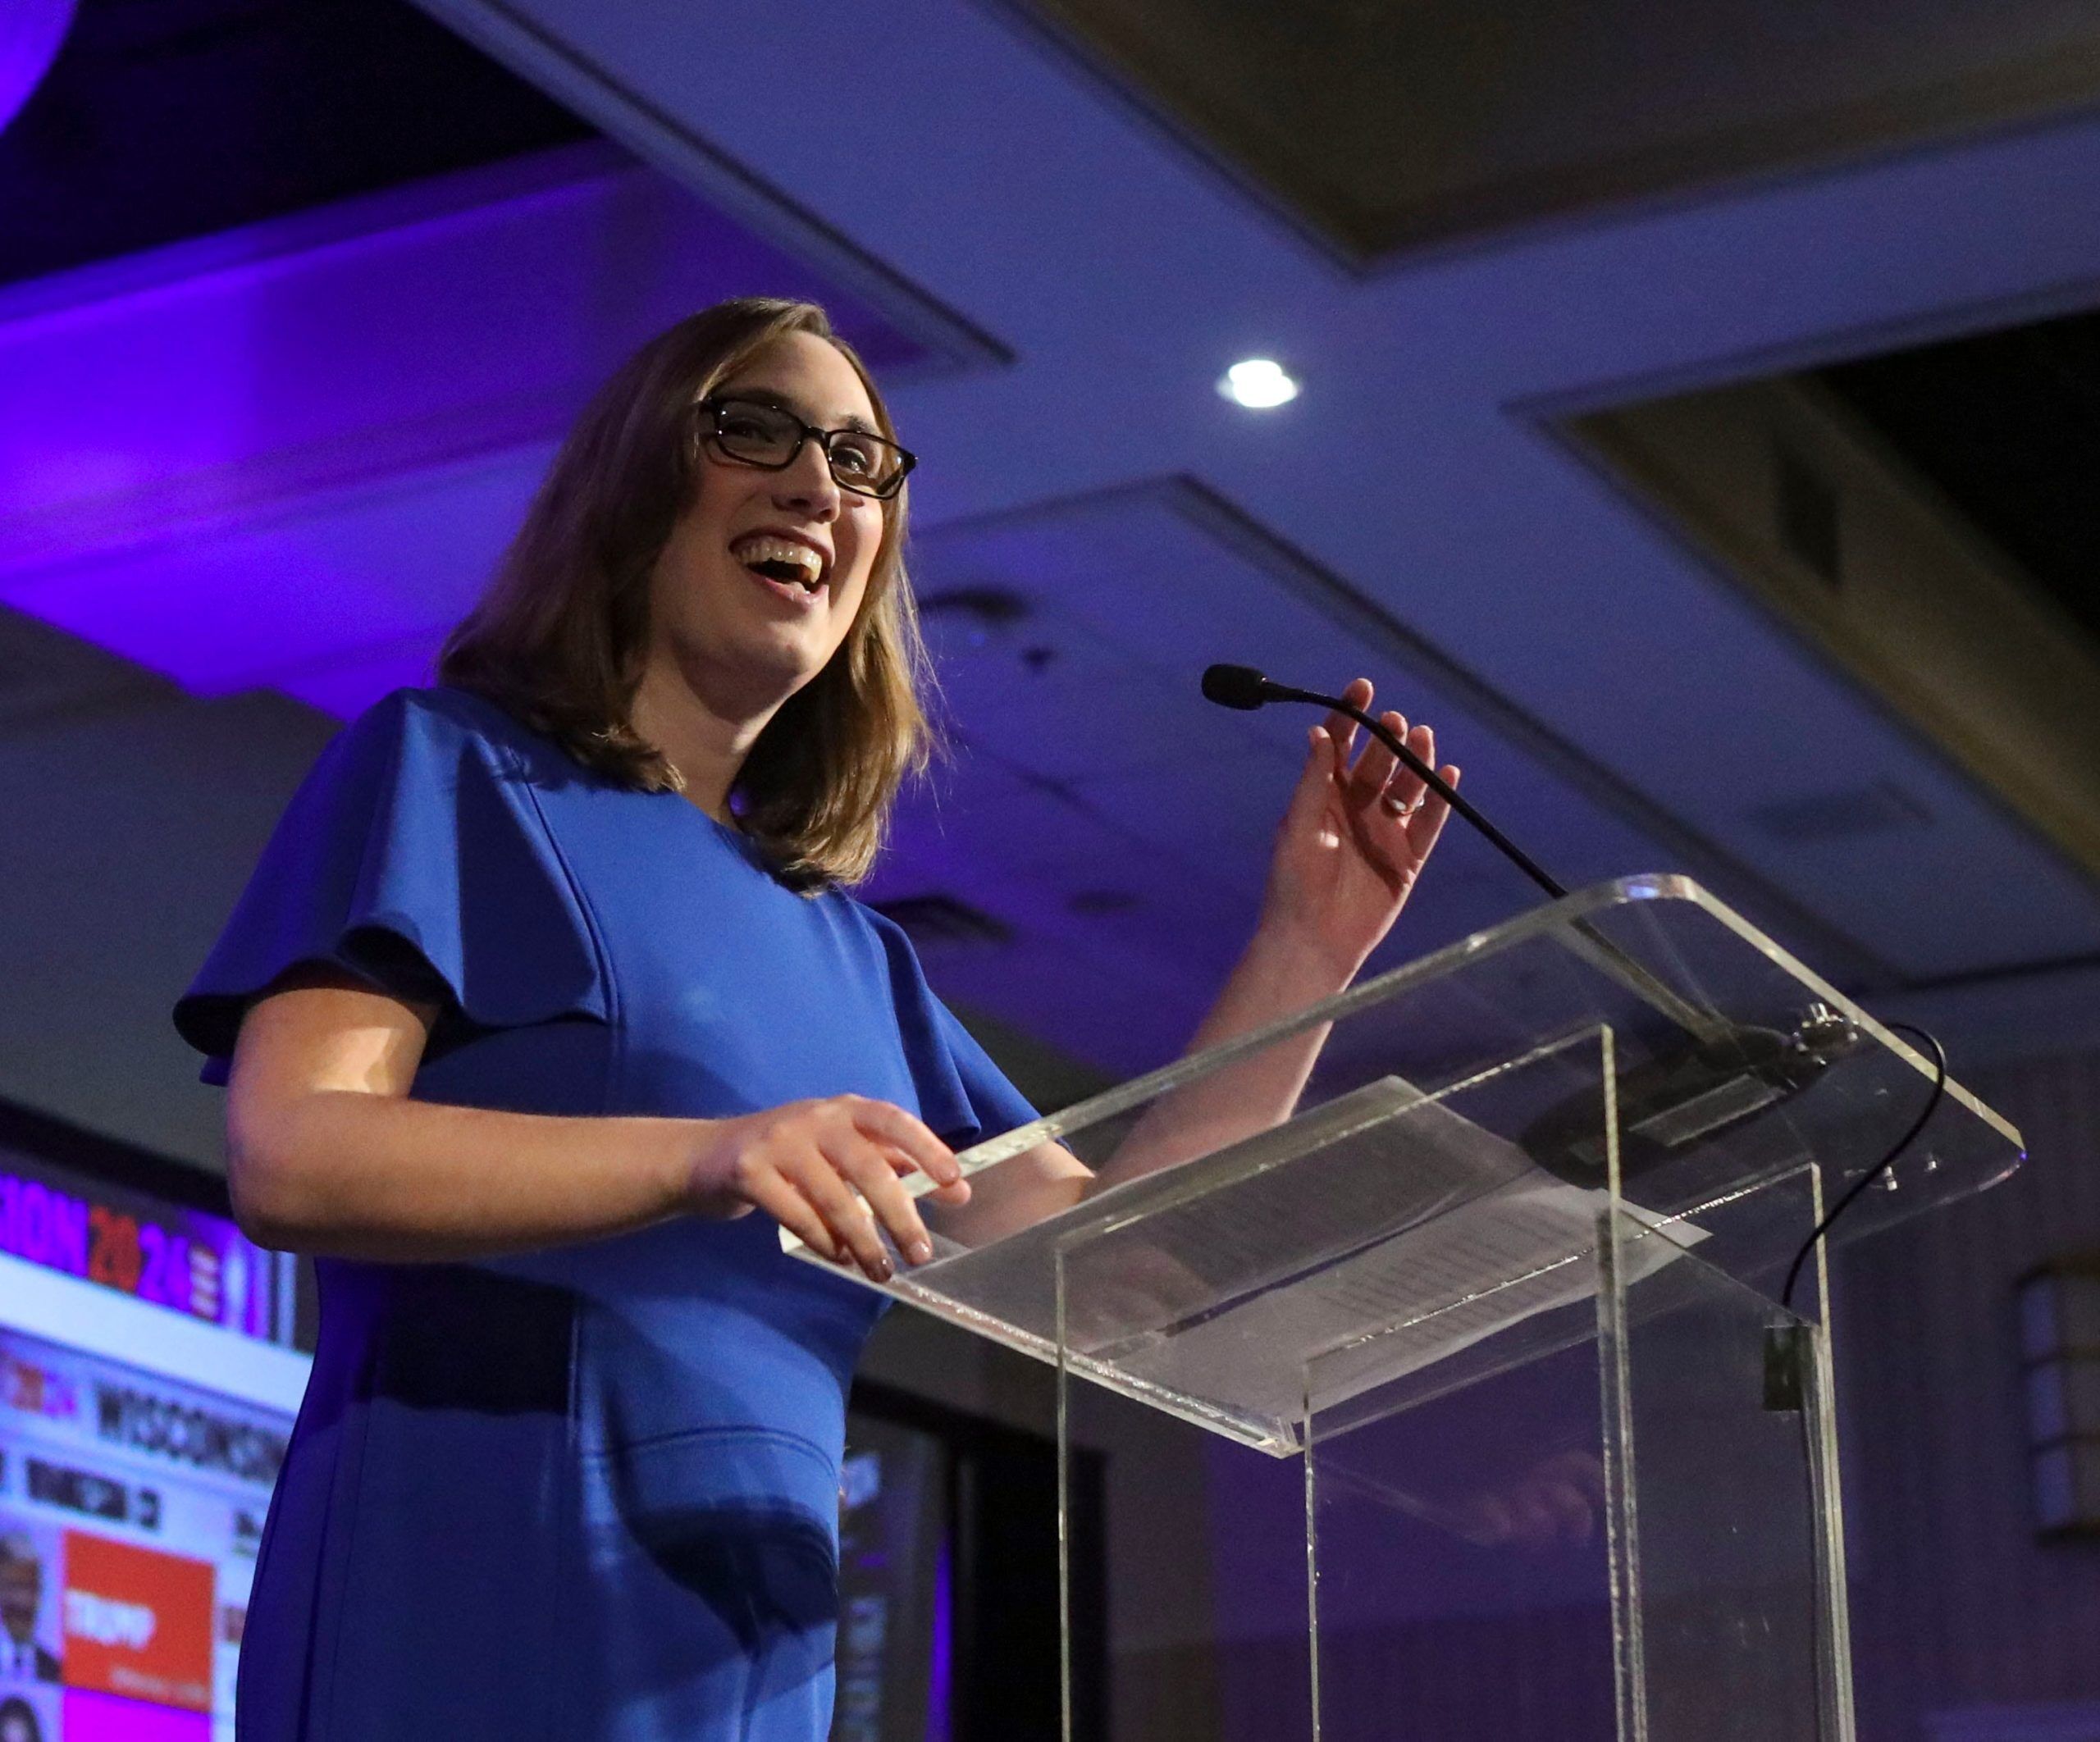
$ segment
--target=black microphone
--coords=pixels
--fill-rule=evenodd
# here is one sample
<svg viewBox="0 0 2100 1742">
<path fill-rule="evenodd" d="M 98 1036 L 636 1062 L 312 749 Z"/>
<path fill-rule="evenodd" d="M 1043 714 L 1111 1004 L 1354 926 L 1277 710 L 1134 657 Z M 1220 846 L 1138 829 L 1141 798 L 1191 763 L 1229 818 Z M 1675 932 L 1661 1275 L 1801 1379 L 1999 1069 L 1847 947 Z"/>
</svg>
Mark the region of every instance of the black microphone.
<svg viewBox="0 0 2100 1742">
<path fill-rule="evenodd" d="M 1276 683 L 1252 667 L 1217 663 L 1207 667 L 1200 682 L 1203 695 L 1216 705 L 1249 712 L 1276 701 L 1304 702 L 1324 706 L 1349 716 L 1372 733 L 1406 766 L 1538 886 L 1556 900 L 1568 895 L 1568 890 L 1523 853 L 1383 723 L 1340 699 Z"/>
<path fill-rule="evenodd" d="M 1226 707 L 1244 711 L 1256 710 L 1270 701 L 1285 699 L 1281 689 L 1253 668 L 1226 664 L 1214 664 L 1205 668 L 1201 679 L 1202 693 L 1207 700 Z"/>
</svg>

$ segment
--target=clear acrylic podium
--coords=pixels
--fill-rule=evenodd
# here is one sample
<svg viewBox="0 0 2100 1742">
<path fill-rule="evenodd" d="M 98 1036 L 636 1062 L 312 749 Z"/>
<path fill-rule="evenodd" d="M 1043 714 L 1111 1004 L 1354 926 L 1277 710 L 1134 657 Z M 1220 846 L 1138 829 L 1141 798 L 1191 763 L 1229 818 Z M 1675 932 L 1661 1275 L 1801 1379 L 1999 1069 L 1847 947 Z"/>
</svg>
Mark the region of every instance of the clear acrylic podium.
<svg viewBox="0 0 2100 1742">
<path fill-rule="evenodd" d="M 1654 876 L 1599 885 L 1364 984 L 1311 1010 L 980 1145 L 963 1156 L 988 1206 L 998 1165 L 1043 1141 L 1060 1141 L 1098 1170 L 1119 1154 L 1156 1170 L 975 1246 L 937 1229 L 936 1261 L 900 1274 L 886 1292 L 1058 1367 L 1061 1436 L 1074 1375 L 1302 1469 L 1305 1576 L 1254 1598 L 1303 1614 L 1310 1639 L 1307 1735 L 1327 1742 L 1850 1742 L 1853 1734 L 1832 1378 L 1820 1252 L 1804 1267 L 1792 1313 L 1778 1300 L 1787 1269 L 1826 1208 L 1892 1147 L 1930 1097 L 1935 1067 L 1708 894 L 1683 879 Z M 1850 1206 L 1832 1235 L 1847 1240 L 1994 1183 L 2021 1160 L 2018 1133 L 1951 1080 L 1934 1116 L 1893 1170 Z M 1320 1033 L 1326 1038 L 1290 1119 L 1247 1135 L 1243 1108 L 1273 1100 Z"/>
</svg>

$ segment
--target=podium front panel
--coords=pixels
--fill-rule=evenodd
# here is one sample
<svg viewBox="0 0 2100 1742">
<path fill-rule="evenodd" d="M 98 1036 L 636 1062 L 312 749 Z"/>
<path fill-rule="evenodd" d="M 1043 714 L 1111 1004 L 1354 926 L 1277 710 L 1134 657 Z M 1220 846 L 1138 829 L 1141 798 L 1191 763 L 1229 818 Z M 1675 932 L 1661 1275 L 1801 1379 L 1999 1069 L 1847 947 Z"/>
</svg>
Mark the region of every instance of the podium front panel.
<svg viewBox="0 0 2100 1742">
<path fill-rule="evenodd" d="M 1552 1351 L 1477 1345 L 1464 1380 L 1435 1393 L 1408 1383 L 1362 1391 L 1367 1357 L 1308 1366 L 1306 1474 L 1314 1736 L 1328 1742 L 1849 1742 L 1849 1653 L 1824 1443 L 1830 1427 L 1814 1330 L 1687 1252 L 1647 1265 L 1621 1289 L 1610 1279 L 1633 1248 L 1666 1238 L 1632 1219 L 1600 1223 L 1588 1337 L 1569 1332 Z M 1809 1357 L 1799 1391 L 1774 1389 L 1769 1352 L 1793 1338 Z"/>
</svg>

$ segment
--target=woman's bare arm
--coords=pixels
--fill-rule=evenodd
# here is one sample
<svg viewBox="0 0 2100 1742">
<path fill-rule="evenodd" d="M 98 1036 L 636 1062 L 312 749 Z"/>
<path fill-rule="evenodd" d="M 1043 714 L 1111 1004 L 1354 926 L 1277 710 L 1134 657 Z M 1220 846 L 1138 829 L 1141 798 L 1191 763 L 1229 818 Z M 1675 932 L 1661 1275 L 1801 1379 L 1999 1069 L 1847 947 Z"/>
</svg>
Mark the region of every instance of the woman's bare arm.
<svg viewBox="0 0 2100 1742">
<path fill-rule="evenodd" d="M 1351 759 L 1357 726 L 1338 712 L 1309 734 L 1308 760 L 1278 832 L 1259 924 L 1249 945 L 1189 1044 L 1194 1051 L 1248 1034 L 1343 990 L 1397 918 L 1440 834 L 1449 806 L 1379 741 Z M 1325 1025 L 1281 1042 L 1226 1069 L 1157 1099 L 1096 1176 L 1061 1145 L 1044 1144 L 979 1176 L 978 1197 L 968 1211 L 942 1216 L 938 1225 L 968 1244 L 980 1244 L 1054 1214 L 1093 1192 L 1211 1151 L 1290 1118 L 1328 1035 Z M 1382 721 L 1427 766 L 1436 764 L 1435 733 L 1389 710 Z M 1369 681 L 1358 678 L 1344 693 L 1351 705 L 1367 710 L 1373 695 Z M 1446 766 L 1441 778 L 1455 784 L 1459 770 Z"/>
<path fill-rule="evenodd" d="M 1274 1044 L 1229 1069 L 1163 1096 L 1151 1104 L 1112 1156 L 1094 1172 L 1061 1144 L 1043 1143 L 977 1176 L 975 1197 L 967 1206 L 939 1212 L 934 1225 L 970 1247 L 984 1244 L 1057 1214 L 1099 1191 L 1206 1153 L 1289 1118 L 1328 1034 L 1324 1024 Z M 1191 1053 L 1227 1042 L 1319 1001 L 1345 987 L 1348 977 L 1322 964 L 1317 956 L 1258 932 L 1188 1046 Z"/>
<path fill-rule="evenodd" d="M 459 1107 L 416 1101 L 409 1096 L 434 1014 L 342 978 L 315 974 L 285 983 L 254 1005 L 240 1028 L 229 1088 L 229 1174 L 236 1217 L 259 1244 L 314 1253 L 388 1260 L 465 1259 L 607 1238 L 684 1214 L 728 1218 L 763 1206 L 824 1255 L 888 1274 L 874 1218 L 910 1256 L 924 1230 L 897 1176 L 920 1169 L 943 1183 L 943 1202 L 966 1197 L 948 1148 L 917 1120 L 887 1103 L 841 1096 L 727 1120 L 555 1116 Z"/>
</svg>

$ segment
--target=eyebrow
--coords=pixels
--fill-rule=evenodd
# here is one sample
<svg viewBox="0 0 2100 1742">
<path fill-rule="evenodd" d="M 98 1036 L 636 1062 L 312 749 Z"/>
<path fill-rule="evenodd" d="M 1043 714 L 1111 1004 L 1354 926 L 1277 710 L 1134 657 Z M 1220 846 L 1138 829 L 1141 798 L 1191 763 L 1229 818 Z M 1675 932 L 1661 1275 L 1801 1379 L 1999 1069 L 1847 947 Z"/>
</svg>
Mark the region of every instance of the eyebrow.
<svg viewBox="0 0 2100 1742">
<path fill-rule="evenodd" d="M 803 404 L 783 390 L 760 385 L 732 385 L 719 390 L 719 398 L 752 400 L 790 413 L 805 422 L 822 428 Z M 858 415 L 848 413 L 836 427 L 880 437 L 882 431 Z"/>
</svg>

